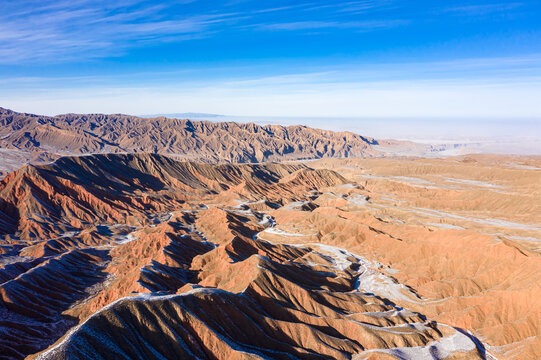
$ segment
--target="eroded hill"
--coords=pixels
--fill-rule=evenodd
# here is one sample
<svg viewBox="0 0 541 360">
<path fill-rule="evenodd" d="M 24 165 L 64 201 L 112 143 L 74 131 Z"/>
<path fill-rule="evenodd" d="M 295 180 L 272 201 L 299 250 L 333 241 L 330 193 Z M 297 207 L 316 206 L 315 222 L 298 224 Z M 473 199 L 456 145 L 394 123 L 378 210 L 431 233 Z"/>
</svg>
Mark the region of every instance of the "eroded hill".
<svg viewBox="0 0 541 360">
<path fill-rule="evenodd" d="M 372 147 L 378 144 L 376 140 L 348 132 L 335 132 L 310 128 L 305 126 L 292 126 L 241 124 L 230 122 L 217 123 L 208 121 L 197 121 L 163 118 L 142 118 L 120 114 L 112 115 L 91 114 L 87 115 L 67 114 L 53 117 L 19 113 L 9 110 L 0 108 L 0 146 L 4 159 L 2 171 L 14 170 L 26 162 L 37 163 L 66 155 L 101 153 L 131 153 L 138 152 L 167 154 L 198 161 L 211 162 L 253 163 L 266 161 L 312 159 L 326 157 L 373 156 L 381 153 Z"/>
<path fill-rule="evenodd" d="M 486 341 L 494 342 L 490 336 L 479 340 L 476 322 L 434 321 L 436 316 L 416 273 L 409 273 L 395 257 L 408 243 L 411 248 L 404 258 L 417 263 L 423 244 L 407 225 L 403 234 L 386 221 L 363 213 L 377 189 L 353 180 L 345 167 L 318 165 L 318 169 L 296 164 L 234 165 L 212 165 L 177 161 L 161 155 L 119 154 L 63 158 L 50 165 L 26 167 L 5 177 L 0 186 L 1 231 L 0 280 L 0 351 L 6 358 L 77 359 L 115 359 L 234 358 L 364 359 L 427 358 L 482 359 L 490 357 Z M 376 245 L 389 249 L 389 258 L 383 258 L 373 251 Z M 461 234 L 435 232 L 430 241 L 438 242 L 438 235 L 461 238 Z M 499 311 L 510 305 L 504 301 L 493 309 Z"/>
</svg>

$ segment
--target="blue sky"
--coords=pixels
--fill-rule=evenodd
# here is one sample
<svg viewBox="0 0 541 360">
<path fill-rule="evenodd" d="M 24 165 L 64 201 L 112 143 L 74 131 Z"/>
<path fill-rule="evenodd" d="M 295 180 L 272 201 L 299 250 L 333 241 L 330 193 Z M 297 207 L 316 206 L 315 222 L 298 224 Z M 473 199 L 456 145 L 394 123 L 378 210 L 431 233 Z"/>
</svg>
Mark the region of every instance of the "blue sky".
<svg viewBox="0 0 541 360">
<path fill-rule="evenodd" d="M 370 1 L 309 1 L 191 0 L 163 2 L 130 0 L 111 1 L 67 0 L 54 1 L 0 0 L 0 106 L 22 111 L 49 114 L 72 112 L 91 112 L 140 114 L 194 112 L 249 116 L 274 116 L 408 118 L 468 118 L 541 119 L 541 1 Z"/>
</svg>

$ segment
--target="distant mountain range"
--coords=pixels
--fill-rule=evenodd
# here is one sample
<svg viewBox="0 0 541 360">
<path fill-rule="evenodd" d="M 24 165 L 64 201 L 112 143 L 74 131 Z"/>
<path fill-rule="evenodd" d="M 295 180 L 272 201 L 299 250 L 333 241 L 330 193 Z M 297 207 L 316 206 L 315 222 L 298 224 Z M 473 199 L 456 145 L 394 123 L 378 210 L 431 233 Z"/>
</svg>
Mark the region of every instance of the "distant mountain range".
<svg viewBox="0 0 541 360">
<path fill-rule="evenodd" d="M 338 132 L 316 129 L 300 125 L 292 126 L 268 125 L 262 126 L 251 123 L 196 121 L 183 119 L 160 117 L 145 118 L 120 114 L 107 115 L 99 114 L 70 114 L 47 116 L 15 112 L 11 110 L 0 108 L 0 153 L 3 158 L 0 169 L 3 173 L 14 170 L 24 163 L 39 163 L 48 162 L 62 156 L 101 153 L 155 153 L 172 155 L 182 158 L 206 162 L 253 163 L 272 161 L 315 159 L 329 157 L 368 157 L 381 156 L 396 148 L 423 150 L 427 147 L 406 142 L 382 141 L 348 132 Z"/>
<path fill-rule="evenodd" d="M 213 118 L 217 118 L 226 117 L 223 115 L 216 114 L 202 113 L 198 113 L 189 112 L 185 113 L 178 113 L 160 114 L 144 115 L 140 115 L 140 117 L 144 118 L 165 117 L 169 118 L 190 119 L 199 119 L 204 118 L 202 119 Z"/>
</svg>

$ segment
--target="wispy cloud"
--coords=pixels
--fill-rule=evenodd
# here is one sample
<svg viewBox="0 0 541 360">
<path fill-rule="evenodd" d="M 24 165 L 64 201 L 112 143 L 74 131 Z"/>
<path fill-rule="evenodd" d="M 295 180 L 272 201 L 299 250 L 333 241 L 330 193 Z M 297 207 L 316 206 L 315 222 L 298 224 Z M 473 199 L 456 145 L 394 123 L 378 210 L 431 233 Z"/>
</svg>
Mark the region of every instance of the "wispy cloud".
<svg viewBox="0 0 541 360">
<path fill-rule="evenodd" d="M 35 5 L 33 1 L 9 2 L 0 15 L 0 62 L 7 63 L 39 60 L 56 62 L 70 59 L 115 56 L 130 48 L 150 40 L 155 42 L 180 41 L 203 37 L 213 32 L 219 24 L 236 23 L 241 17 L 236 13 L 216 13 L 185 15 L 181 13 L 171 16 L 172 4 L 166 5 L 139 0 L 129 0 L 110 2 L 79 0 L 71 1 L 60 1 Z"/>
<path fill-rule="evenodd" d="M 204 73 L 213 72 L 213 79 L 206 79 L 201 70 L 185 70 L 178 72 L 120 74 L 111 76 L 10 78 L 0 80 L 0 105 L 18 110 L 52 114 L 62 112 L 149 113 L 200 112 L 243 115 L 306 116 L 439 117 L 522 117 L 541 118 L 541 108 L 537 102 L 541 92 L 541 60 L 540 56 L 468 59 L 439 62 L 355 65 L 308 69 L 291 73 L 276 71 L 272 74 L 258 73 L 246 67 L 217 69 L 205 68 Z M 128 76 L 139 80 L 133 82 L 125 82 Z"/>
<path fill-rule="evenodd" d="M 363 0 L 365 1 L 340 2 L 336 4 L 339 6 L 339 12 L 359 13 L 376 8 L 383 8 L 389 5 L 392 2 L 389 0 Z"/>
<path fill-rule="evenodd" d="M 357 13 L 381 7 L 390 1 L 375 1 L 371 0 L 343 2 L 321 1 L 301 2 L 291 5 L 280 2 L 275 6 L 249 1 L 222 3 L 211 2 L 216 6 L 196 6 L 197 0 L 185 0 L 157 3 L 147 0 L 121 0 L 112 2 L 101 0 L 63 0 L 36 2 L 32 0 L 5 1 L 0 14 L 0 64 L 42 61 L 46 63 L 96 58 L 121 56 L 131 49 L 168 42 L 179 42 L 213 36 L 220 32 L 261 30 L 272 31 L 280 30 L 299 31 L 343 29 L 369 31 L 405 24 L 403 20 L 375 19 L 371 17 L 359 18 Z"/>
<path fill-rule="evenodd" d="M 397 19 L 399 20 L 378 20 L 356 21 L 308 21 L 286 22 L 276 23 L 260 24 L 255 27 L 265 30 L 287 30 L 292 31 L 321 29 L 330 28 L 367 30 L 374 30 L 393 27 L 406 24 L 410 21 Z"/>
<path fill-rule="evenodd" d="M 541 93 L 540 81 L 523 84 L 512 82 L 503 83 L 465 79 L 453 81 L 405 81 L 391 80 L 383 82 L 340 82 L 319 81 L 319 74 L 312 79 L 304 73 L 300 83 L 291 84 L 292 77 L 288 79 L 275 79 L 275 83 L 264 85 L 263 79 L 257 84 L 247 82 L 227 83 L 216 82 L 211 85 L 153 86 L 110 86 L 52 90 L 24 95 L 2 94 L 2 106 L 17 110 L 51 114 L 70 112 L 134 113 L 138 114 L 188 112 L 199 112 L 238 115 L 283 116 L 415 117 L 510 118 L 528 117 L 541 119 L 541 110 L 537 104 Z M 282 86 L 281 80 L 288 86 Z"/>
<path fill-rule="evenodd" d="M 49 84 L 62 87 L 107 85 L 116 86 L 129 80 L 133 83 L 140 85 L 144 83 L 169 85 L 182 83 L 191 85 L 218 82 L 230 86 L 252 86 L 256 87 L 273 86 L 286 86 L 298 84 L 351 83 L 383 83 L 394 80 L 405 81 L 432 81 L 452 83 L 470 80 L 479 84 L 488 82 L 501 84 L 508 83 L 539 83 L 541 79 L 541 52 L 540 54 L 504 57 L 473 58 L 433 61 L 392 62 L 364 64 L 348 63 L 317 65 L 313 63 L 305 63 L 299 68 L 293 70 L 279 66 L 271 70 L 254 65 L 243 65 L 192 67 L 187 66 L 174 70 L 166 70 L 142 71 L 102 75 L 48 76 L 16 76 L 0 78 L 0 84 L 11 84 L 11 92 L 23 86 L 36 87 Z M 6 94 L 0 91 L 0 97 Z"/>
<path fill-rule="evenodd" d="M 524 4 L 520 2 L 505 2 L 503 3 L 484 4 L 478 5 L 474 5 L 460 6 L 450 7 L 443 9 L 443 12 L 460 14 L 461 15 L 473 16 L 474 15 L 485 15 L 493 13 L 499 13 L 514 9 L 523 6 Z"/>
</svg>

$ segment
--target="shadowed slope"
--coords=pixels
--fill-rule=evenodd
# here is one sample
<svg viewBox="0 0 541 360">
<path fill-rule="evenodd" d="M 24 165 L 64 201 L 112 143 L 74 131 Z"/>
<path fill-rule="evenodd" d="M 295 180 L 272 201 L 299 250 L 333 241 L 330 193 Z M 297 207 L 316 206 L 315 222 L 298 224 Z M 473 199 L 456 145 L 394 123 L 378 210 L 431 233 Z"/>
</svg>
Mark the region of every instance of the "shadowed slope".
<svg viewBox="0 0 541 360">
<path fill-rule="evenodd" d="M 144 215 L 168 211 L 180 206 L 194 195 L 202 196 L 215 194 L 238 186 L 246 188 L 246 192 L 254 191 L 259 195 L 271 193 L 279 196 L 292 196 L 300 185 L 304 187 L 317 185 L 315 181 L 302 183 L 303 172 L 286 181 L 278 183 L 286 176 L 302 169 L 303 165 L 221 165 L 217 166 L 176 161 L 165 156 L 146 154 L 109 155 L 62 158 L 50 165 L 26 166 L 20 170 L 10 174 L 0 182 L 0 234 L 15 233 L 23 238 L 49 238 L 57 234 L 88 226 L 88 224 L 109 222 L 136 225 L 146 224 Z M 342 181 L 340 175 L 322 172 L 316 177 L 320 183 Z"/>
<path fill-rule="evenodd" d="M 69 329 L 111 302 L 134 293 L 157 292 L 174 293 L 187 284 L 197 282 L 199 270 L 190 267 L 193 259 L 214 249 L 216 245 L 207 241 L 195 228 L 196 212 L 192 208 L 206 209 L 204 202 L 233 202 L 241 196 L 254 196 L 249 189 L 278 200 L 322 186 L 340 184 L 344 180 L 338 174 L 311 170 L 301 165 L 214 165 L 179 162 L 160 155 L 142 155 L 118 154 L 62 158 L 53 164 L 44 166 L 28 166 L 7 176 L 0 184 L 3 237 L 0 250 L 0 333 L 4 334 L 0 343 L 0 354 L 11 359 L 19 359 L 42 350 L 63 336 Z M 231 215 L 237 227 L 244 229 L 244 218 Z M 261 225 L 251 224 L 252 229 L 262 230 Z"/>
<path fill-rule="evenodd" d="M 7 282 L 0 285 L 0 353 L 7 358 L 21 358 L 26 354 L 34 353 L 46 347 L 55 341 L 71 327 L 77 324 L 76 320 L 61 313 L 77 301 L 87 297 L 92 286 L 103 281 L 106 275 L 103 271 L 104 265 L 109 259 L 106 251 L 88 250 L 73 250 L 60 256 L 48 259 L 40 265 Z"/>
<path fill-rule="evenodd" d="M 179 290 L 179 295 L 158 296 L 146 295 L 122 299 L 101 310 L 76 329 L 57 346 L 42 355 L 39 359 L 112 359 L 119 358 L 142 359 L 167 359 L 184 358 L 219 359 L 348 359 L 367 350 L 395 349 L 417 347 L 419 353 L 430 346 L 437 359 L 456 354 L 465 359 L 483 359 L 484 348 L 477 346 L 471 337 L 451 328 L 428 321 L 420 314 L 407 311 L 376 295 L 357 289 L 358 264 L 352 263 L 347 269 L 336 265 L 337 258 L 313 248 L 271 244 L 239 235 L 229 243 L 237 242 L 236 247 L 244 248 L 243 255 L 231 257 L 229 245 L 221 246 L 194 259 L 192 269 L 198 272 L 198 285 L 188 285 Z M 462 346 L 454 344 L 447 348 L 442 344 L 450 338 L 461 338 Z M 317 266 L 326 267 L 327 271 L 316 271 Z"/>
</svg>

